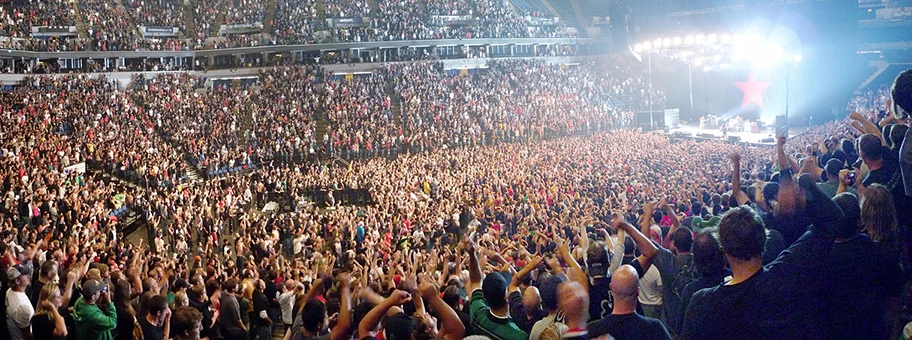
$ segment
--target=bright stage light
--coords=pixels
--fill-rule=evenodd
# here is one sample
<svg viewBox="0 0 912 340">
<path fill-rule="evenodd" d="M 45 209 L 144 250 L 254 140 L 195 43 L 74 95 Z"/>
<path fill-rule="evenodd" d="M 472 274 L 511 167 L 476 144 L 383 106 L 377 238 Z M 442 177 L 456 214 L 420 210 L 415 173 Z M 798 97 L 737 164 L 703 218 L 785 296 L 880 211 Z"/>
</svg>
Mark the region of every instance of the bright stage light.
<svg viewBox="0 0 912 340">
<path fill-rule="evenodd" d="M 716 43 L 718 38 L 716 34 L 710 34 L 708 37 L 708 43 L 710 44 L 714 44 Z"/>
<path fill-rule="evenodd" d="M 706 37 L 704 35 L 700 34 L 701 35 L 697 35 L 695 39 L 697 44 L 701 44 L 705 43 L 705 41 Z"/>
<path fill-rule="evenodd" d="M 794 56 L 794 60 L 797 64 L 798 63 L 802 62 L 803 58 L 804 57 L 800 54 L 798 54 Z"/>
<path fill-rule="evenodd" d="M 662 45 L 667 48 L 672 46 L 671 43 L 671 39 L 669 38 L 664 38 L 662 41 Z"/>
<path fill-rule="evenodd" d="M 720 38 L 720 42 L 723 44 L 728 44 L 730 41 L 730 36 L 727 34 L 722 34 Z"/>
<path fill-rule="evenodd" d="M 637 53 L 639 53 L 643 51 L 643 45 L 641 44 L 636 44 L 634 47 L 634 51 Z"/>
<path fill-rule="evenodd" d="M 651 43 L 647 41 L 642 44 L 643 49 L 647 51 L 651 49 L 652 47 Z"/>
<path fill-rule="evenodd" d="M 682 44 L 682 40 L 681 37 L 674 37 L 673 40 L 673 44 L 674 46 L 678 46 Z"/>
<path fill-rule="evenodd" d="M 701 66 L 703 63 L 703 58 L 695 58 L 693 62 L 695 66 Z"/>
<path fill-rule="evenodd" d="M 696 39 L 692 36 L 687 36 L 684 41 L 684 42 L 686 45 L 690 45 L 694 44 L 695 40 Z"/>
<path fill-rule="evenodd" d="M 652 43 L 654 47 L 658 49 L 662 47 L 662 40 L 659 38 L 655 39 Z"/>
</svg>

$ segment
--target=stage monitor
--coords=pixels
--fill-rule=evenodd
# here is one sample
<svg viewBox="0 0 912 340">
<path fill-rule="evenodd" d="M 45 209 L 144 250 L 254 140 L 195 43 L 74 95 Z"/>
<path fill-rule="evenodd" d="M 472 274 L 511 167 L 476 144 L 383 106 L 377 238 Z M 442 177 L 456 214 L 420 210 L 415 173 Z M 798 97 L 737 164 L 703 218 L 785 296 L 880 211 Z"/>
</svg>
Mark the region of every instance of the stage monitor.
<svg viewBox="0 0 912 340">
<path fill-rule="evenodd" d="M 664 111 L 664 126 L 667 128 L 675 129 L 680 127 L 680 120 L 679 109 L 668 109 Z"/>
</svg>

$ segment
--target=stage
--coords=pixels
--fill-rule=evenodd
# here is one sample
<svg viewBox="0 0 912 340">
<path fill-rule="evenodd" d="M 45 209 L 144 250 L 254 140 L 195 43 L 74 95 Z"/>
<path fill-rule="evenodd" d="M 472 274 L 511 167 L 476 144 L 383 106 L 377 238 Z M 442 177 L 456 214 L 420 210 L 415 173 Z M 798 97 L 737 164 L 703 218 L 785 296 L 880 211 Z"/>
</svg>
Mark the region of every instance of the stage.
<svg viewBox="0 0 912 340">
<path fill-rule="evenodd" d="M 726 141 L 755 145 L 766 145 L 773 146 L 776 144 L 775 139 L 775 132 L 773 128 L 763 127 L 756 132 L 728 131 Z M 702 129 L 697 126 L 680 125 L 680 127 L 668 130 L 668 135 L 672 137 L 683 138 L 689 138 L 705 140 L 723 140 L 723 130 L 716 128 L 706 128 Z"/>
</svg>

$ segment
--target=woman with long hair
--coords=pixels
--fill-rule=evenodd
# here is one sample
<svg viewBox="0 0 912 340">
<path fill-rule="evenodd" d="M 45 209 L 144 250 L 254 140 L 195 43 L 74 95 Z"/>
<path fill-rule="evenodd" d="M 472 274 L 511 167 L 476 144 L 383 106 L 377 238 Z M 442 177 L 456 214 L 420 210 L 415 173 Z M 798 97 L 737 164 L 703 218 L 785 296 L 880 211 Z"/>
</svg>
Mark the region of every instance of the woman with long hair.
<svg viewBox="0 0 912 340">
<path fill-rule="evenodd" d="M 862 231 L 868 235 L 874 243 L 879 243 L 891 251 L 898 251 L 898 229 L 897 214 L 895 209 L 893 197 L 890 192 L 885 186 L 878 184 L 873 184 L 865 189 L 860 202 L 861 208 L 861 218 L 860 220 Z"/>
<path fill-rule="evenodd" d="M 47 284 L 41 290 L 39 294 L 39 301 L 34 315 L 31 320 L 33 335 L 34 339 L 65 339 L 67 335 L 67 331 L 64 319 L 58 310 L 62 305 L 62 295 L 57 285 L 53 284 Z"/>
<path fill-rule="evenodd" d="M 120 340 L 124 340 L 133 339 L 136 328 L 137 320 L 136 318 L 137 314 L 131 302 L 132 290 L 130 282 L 124 280 L 120 280 L 115 283 L 113 301 L 117 315 L 117 322 L 115 339 Z"/>
</svg>

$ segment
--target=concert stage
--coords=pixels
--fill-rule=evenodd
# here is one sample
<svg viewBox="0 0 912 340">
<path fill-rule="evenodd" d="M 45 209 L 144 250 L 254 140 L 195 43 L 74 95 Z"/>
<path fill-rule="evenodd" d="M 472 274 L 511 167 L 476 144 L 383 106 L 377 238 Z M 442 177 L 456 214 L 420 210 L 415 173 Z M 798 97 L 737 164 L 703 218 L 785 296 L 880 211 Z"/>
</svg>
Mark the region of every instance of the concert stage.
<svg viewBox="0 0 912 340">
<path fill-rule="evenodd" d="M 776 144 L 775 139 L 775 131 L 771 128 L 763 128 L 755 132 L 728 131 L 726 141 L 754 145 L 766 145 L 773 146 Z M 672 137 L 681 138 L 688 138 L 702 140 L 722 140 L 723 136 L 722 130 L 717 128 L 706 128 L 702 129 L 697 126 L 689 126 L 683 125 L 678 128 L 669 130 L 668 135 Z"/>
</svg>

